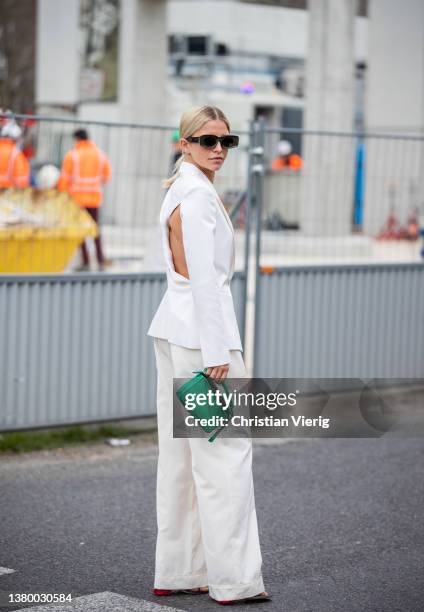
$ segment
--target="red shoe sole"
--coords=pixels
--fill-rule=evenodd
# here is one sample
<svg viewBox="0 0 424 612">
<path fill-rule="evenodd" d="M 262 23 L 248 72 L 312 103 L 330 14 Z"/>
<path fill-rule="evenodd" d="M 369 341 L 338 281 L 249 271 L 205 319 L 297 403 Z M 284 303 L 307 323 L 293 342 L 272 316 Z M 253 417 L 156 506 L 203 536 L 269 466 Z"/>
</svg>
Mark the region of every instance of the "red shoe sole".
<svg viewBox="0 0 424 612">
<path fill-rule="evenodd" d="M 172 595 L 170 594 L 175 593 L 175 591 L 174 590 L 170 590 L 160 589 L 154 588 L 152 591 L 154 595 L 161 596 Z"/>
</svg>

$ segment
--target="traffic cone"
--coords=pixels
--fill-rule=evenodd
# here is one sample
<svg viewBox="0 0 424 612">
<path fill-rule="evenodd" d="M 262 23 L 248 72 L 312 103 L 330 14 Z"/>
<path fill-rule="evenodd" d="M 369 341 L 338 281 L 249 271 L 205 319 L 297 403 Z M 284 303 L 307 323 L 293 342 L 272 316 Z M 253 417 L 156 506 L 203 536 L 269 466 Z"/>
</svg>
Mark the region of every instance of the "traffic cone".
<svg viewBox="0 0 424 612">
<path fill-rule="evenodd" d="M 388 216 L 387 220 L 385 224 L 381 230 L 376 236 L 377 240 L 390 240 L 398 238 L 399 231 L 400 229 L 399 225 L 399 221 L 396 216 L 394 209 L 391 209 Z"/>
</svg>

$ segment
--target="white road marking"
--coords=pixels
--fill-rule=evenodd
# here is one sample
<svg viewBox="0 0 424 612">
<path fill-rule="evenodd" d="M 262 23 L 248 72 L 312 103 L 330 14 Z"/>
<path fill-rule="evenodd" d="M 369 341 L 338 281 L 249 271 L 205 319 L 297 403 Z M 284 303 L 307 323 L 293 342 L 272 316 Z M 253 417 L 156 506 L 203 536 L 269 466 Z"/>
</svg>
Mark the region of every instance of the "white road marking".
<svg viewBox="0 0 424 612">
<path fill-rule="evenodd" d="M 68 602 L 63 604 L 52 603 L 47 605 L 21 608 L 15 612 L 185 612 L 184 610 L 130 597 L 111 592 L 102 592 L 74 598 L 72 602 Z"/>
</svg>

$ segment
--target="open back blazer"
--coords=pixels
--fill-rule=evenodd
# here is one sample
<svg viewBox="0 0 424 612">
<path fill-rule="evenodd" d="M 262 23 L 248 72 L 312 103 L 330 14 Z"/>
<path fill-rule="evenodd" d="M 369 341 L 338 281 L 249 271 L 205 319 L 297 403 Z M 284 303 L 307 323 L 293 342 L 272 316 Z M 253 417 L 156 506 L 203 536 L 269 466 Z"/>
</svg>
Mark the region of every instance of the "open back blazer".
<svg viewBox="0 0 424 612">
<path fill-rule="evenodd" d="M 201 349 L 204 368 L 230 363 L 230 350 L 235 349 L 243 350 L 234 308 L 230 284 L 234 272 L 235 252 L 234 230 L 230 219 L 212 183 L 198 167 L 189 162 L 182 162 L 179 176 L 168 190 L 162 205 L 159 218 L 167 277 L 167 289 L 147 332 L 149 336 L 166 339 L 170 342 L 184 347 Z M 175 271 L 169 240 L 168 219 L 179 203 L 185 256 L 189 275 L 189 279 Z"/>
</svg>

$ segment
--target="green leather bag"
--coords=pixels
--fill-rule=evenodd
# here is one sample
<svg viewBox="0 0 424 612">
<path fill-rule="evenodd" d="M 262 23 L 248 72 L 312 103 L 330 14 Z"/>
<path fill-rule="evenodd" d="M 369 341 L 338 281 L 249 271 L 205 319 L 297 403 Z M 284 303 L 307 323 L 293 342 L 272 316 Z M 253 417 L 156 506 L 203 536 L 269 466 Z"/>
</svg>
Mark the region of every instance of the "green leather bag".
<svg viewBox="0 0 424 612">
<path fill-rule="evenodd" d="M 231 419 L 233 415 L 233 406 L 232 401 L 226 410 L 218 401 L 212 401 L 204 405 L 197 403 L 193 409 L 188 410 L 186 407 L 186 398 L 187 394 L 207 394 L 209 390 L 216 391 L 221 384 L 226 394 L 231 395 L 225 382 L 217 383 L 206 374 L 207 367 L 202 371 L 193 371 L 196 375 L 176 390 L 176 395 L 188 412 L 196 418 L 203 419 L 208 419 L 212 417 L 222 417 L 227 421 Z M 206 424 L 201 426 L 204 431 L 208 433 L 215 431 L 208 441 L 213 442 L 222 429 L 227 425 L 225 424 L 218 427 Z M 194 402 L 197 402 L 195 397 Z"/>
</svg>

